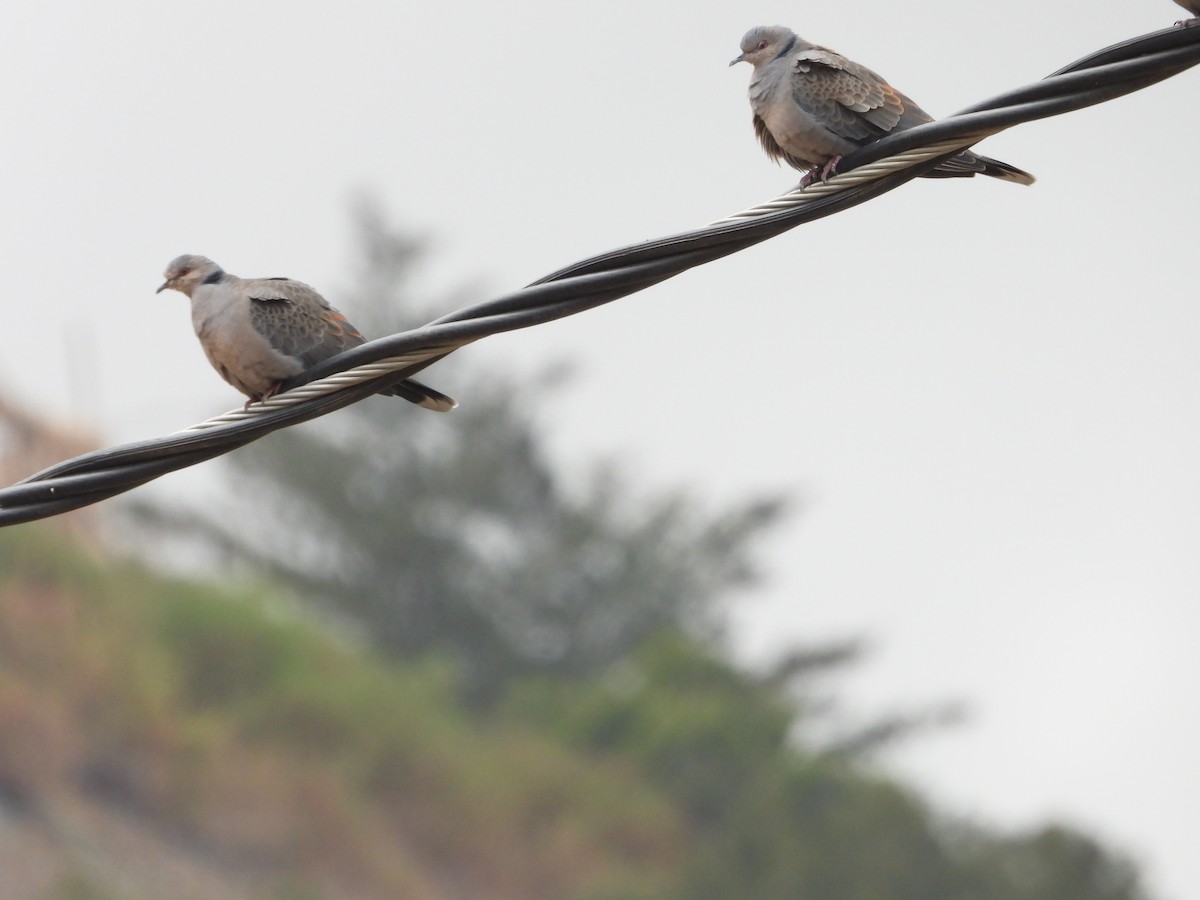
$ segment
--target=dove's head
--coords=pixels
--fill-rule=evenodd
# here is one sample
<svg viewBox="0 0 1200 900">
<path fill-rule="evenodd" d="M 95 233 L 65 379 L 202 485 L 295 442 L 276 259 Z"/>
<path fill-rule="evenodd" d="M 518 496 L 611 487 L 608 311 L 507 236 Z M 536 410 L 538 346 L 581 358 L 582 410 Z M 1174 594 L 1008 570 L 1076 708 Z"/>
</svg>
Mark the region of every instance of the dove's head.
<svg viewBox="0 0 1200 900">
<path fill-rule="evenodd" d="M 791 29 L 783 26 L 757 26 L 746 33 L 740 43 L 741 54 L 730 61 L 729 66 L 744 61 L 756 67 L 772 60 L 785 51 L 796 41 L 797 37 Z"/>
<path fill-rule="evenodd" d="M 195 255 L 181 255 L 170 262 L 164 273 L 165 280 L 155 293 L 170 289 L 179 291 L 190 297 L 197 286 L 206 283 L 214 283 L 225 274 L 220 266 L 206 257 Z"/>
</svg>

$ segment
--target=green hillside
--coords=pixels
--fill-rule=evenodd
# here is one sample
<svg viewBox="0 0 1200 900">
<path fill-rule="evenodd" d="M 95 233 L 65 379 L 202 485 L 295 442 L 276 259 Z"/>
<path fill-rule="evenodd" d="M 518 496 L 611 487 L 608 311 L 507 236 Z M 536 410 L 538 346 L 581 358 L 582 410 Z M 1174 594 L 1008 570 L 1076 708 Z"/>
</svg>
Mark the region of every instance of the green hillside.
<svg viewBox="0 0 1200 900">
<path fill-rule="evenodd" d="M 298 620 L 267 590 L 224 591 L 212 586 L 160 578 L 133 565 L 108 565 L 71 550 L 50 530 L 12 529 L 0 532 L 0 777 L 7 813 L 2 822 L 5 897 L 532 897 L 662 896 L 679 877 L 685 839 L 679 816 L 669 800 L 620 761 L 596 762 L 528 728 L 472 722 L 458 709 L 438 664 L 391 666 Z M 37 866 L 22 865 L 22 845 L 37 846 Z"/>
<path fill-rule="evenodd" d="M 1055 826 L 1009 837 L 948 824 L 905 789 L 849 756 L 809 750 L 792 738 L 804 705 L 785 686 L 743 674 L 698 642 L 665 631 L 629 659 L 592 678 L 526 677 L 515 681 L 489 713 L 468 713 L 440 662 L 394 664 L 299 616 L 270 587 L 224 587 L 161 577 L 134 564 L 106 561 L 72 547 L 52 528 L 0 530 L 0 880 L 5 898 L 564 898 L 812 898 L 871 900 L 949 897 L 971 900 L 1133 900 L 1142 896 L 1134 869 L 1085 836 Z"/>
</svg>

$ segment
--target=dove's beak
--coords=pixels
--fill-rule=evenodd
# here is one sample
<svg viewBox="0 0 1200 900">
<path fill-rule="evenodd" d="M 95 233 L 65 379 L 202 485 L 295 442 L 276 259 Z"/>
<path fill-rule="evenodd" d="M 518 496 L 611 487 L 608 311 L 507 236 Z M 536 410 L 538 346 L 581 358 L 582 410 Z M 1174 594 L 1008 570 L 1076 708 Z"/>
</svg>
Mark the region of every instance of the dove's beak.
<svg viewBox="0 0 1200 900">
<path fill-rule="evenodd" d="M 157 294 L 163 292 L 171 287 L 170 280 L 166 281 L 158 287 L 155 293 Z"/>
<path fill-rule="evenodd" d="M 743 61 L 745 61 L 745 53 L 739 55 L 730 61 L 728 65 L 731 66 Z"/>
</svg>

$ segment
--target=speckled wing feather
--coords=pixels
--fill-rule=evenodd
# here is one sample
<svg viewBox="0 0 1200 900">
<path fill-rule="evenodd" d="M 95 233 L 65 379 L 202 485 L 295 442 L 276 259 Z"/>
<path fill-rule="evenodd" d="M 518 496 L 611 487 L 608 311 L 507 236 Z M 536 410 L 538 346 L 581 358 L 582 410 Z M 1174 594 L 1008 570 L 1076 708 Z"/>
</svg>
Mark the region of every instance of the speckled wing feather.
<svg viewBox="0 0 1200 900">
<path fill-rule="evenodd" d="M 793 63 L 791 84 L 793 101 L 823 126 L 838 135 L 855 143 L 866 144 L 900 127 L 905 128 L 930 121 L 931 117 L 912 101 L 871 70 L 825 48 L 815 47 L 797 52 Z"/>
<path fill-rule="evenodd" d="M 308 368 L 354 346 L 364 343 L 366 339 L 315 290 L 303 283 L 283 278 L 273 278 L 248 282 L 245 288 L 250 301 L 250 319 L 253 326 L 278 352 L 298 360 L 304 368 Z"/>
<path fill-rule="evenodd" d="M 294 358 L 306 369 L 364 342 L 365 338 L 339 311 L 335 309 L 316 291 L 304 283 L 285 278 L 268 278 L 245 282 L 246 293 L 250 300 L 250 323 L 281 354 Z M 452 398 L 414 379 L 406 379 L 379 393 L 397 396 L 424 407 L 438 411 L 449 411 L 458 404 Z"/>
</svg>

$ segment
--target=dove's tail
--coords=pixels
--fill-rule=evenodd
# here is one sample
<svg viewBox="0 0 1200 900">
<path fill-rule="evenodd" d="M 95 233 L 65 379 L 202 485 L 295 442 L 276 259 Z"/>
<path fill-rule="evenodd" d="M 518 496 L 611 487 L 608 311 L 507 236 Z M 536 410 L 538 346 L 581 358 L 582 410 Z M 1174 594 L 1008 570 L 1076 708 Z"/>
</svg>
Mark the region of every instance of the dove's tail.
<svg viewBox="0 0 1200 900">
<path fill-rule="evenodd" d="M 1008 181 L 1025 185 L 1032 185 L 1036 180 L 1034 176 L 1014 166 L 992 158 L 965 151 L 957 156 L 945 161 L 926 173 L 923 177 L 939 178 L 948 177 L 971 177 L 977 174 L 982 174 Z"/>
<path fill-rule="evenodd" d="M 1023 185 L 1032 185 L 1036 180 L 1033 175 L 1021 169 L 1006 163 L 986 156 L 976 155 L 976 159 L 983 164 L 982 174 Z"/>
<path fill-rule="evenodd" d="M 450 411 L 457 406 L 457 401 L 413 379 L 408 379 L 397 384 L 386 391 L 379 392 L 399 397 L 427 409 L 442 412 Z"/>
</svg>

